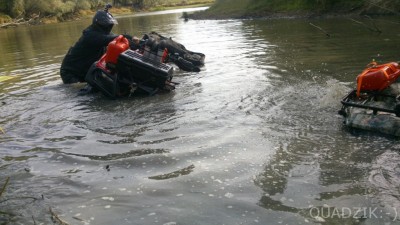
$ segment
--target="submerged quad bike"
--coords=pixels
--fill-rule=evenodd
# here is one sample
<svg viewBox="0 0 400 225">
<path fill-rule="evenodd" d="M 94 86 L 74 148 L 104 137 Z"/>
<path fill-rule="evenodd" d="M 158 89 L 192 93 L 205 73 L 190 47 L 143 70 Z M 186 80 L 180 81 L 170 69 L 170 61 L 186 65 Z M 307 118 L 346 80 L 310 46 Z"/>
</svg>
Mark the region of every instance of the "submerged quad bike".
<svg viewBox="0 0 400 225">
<path fill-rule="evenodd" d="M 200 72 L 200 66 L 204 65 L 205 54 L 193 52 L 188 50 L 182 45 L 169 38 L 164 37 L 152 31 L 149 35 L 145 35 L 137 46 L 130 46 L 129 41 L 122 35 L 118 36 L 108 45 L 106 53 L 101 57 L 99 61 L 95 62 L 89 70 L 85 78 L 89 84 L 100 91 L 107 96 L 114 98 L 119 97 L 126 96 L 137 93 L 144 93 L 152 95 L 161 91 L 169 91 L 174 90 L 177 83 L 172 81 L 173 75 L 173 67 L 168 62 L 176 64 L 180 69 L 187 71 Z"/>
<path fill-rule="evenodd" d="M 343 116 L 345 125 L 355 128 L 384 133 L 396 136 L 400 136 L 400 83 L 397 81 L 400 76 L 400 68 L 399 64 L 395 62 L 380 65 L 373 63 L 366 69 L 362 73 L 357 76 L 357 88 L 349 92 L 341 101 L 343 107 L 339 110 L 339 114 Z"/>
</svg>

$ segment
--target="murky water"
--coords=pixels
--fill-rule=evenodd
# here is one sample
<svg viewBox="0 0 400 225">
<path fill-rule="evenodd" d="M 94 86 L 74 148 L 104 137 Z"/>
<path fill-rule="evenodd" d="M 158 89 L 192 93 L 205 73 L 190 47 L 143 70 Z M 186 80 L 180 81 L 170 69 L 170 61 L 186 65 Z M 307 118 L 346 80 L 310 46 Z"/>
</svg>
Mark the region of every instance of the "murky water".
<svg viewBox="0 0 400 225">
<path fill-rule="evenodd" d="M 374 21 L 383 33 L 372 32 L 364 26 L 349 19 L 303 20 L 256 20 L 182 21 L 180 13 L 148 15 L 121 18 L 114 32 L 140 35 L 154 30 L 185 44 L 188 49 L 206 53 L 206 66 L 197 74 L 175 70 L 174 80 L 180 83 L 175 92 L 158 96 L 111 100 L 100 95 L 76 96 L 82 85 L 63 85 L 59 77 L 59 67 L 64 54 L 91 20 L 85 20 L 53 25 L 25 27 L 0 31 L 0 75 L 14 78 L 0 83 L 0 126 L 6 131 L 0 135 L 0 189 L 9 180 L 0 197 L 0 224 L 52 224 L 52 213 L 69 224 L 278 224 L 399 224 L 400 194 L 399 145 L 396 138 L 344 128 L 338 112 L 340 99 L 354 84 L 355 77 L 373 58 L 379 62 L 397 61 L 400 43 L 399 18 L 385 18 Z M 329 38 L 309 22 L 322 28 L 330 34 Z M 369 26 L 371 20 L 355 18 Z"/>
</svg>

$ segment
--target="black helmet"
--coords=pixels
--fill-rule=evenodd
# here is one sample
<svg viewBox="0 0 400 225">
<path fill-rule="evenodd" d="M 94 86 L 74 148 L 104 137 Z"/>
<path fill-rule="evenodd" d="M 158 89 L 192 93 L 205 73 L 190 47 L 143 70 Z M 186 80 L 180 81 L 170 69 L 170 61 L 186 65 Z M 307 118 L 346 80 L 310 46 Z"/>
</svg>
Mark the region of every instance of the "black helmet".
<svg viewBox="0 0 400 225">
<path fill-rule="evenodd" d="M 101 10 L 99 10 L 95 15 L 92 22 L 93 24 L 97 24 L 103 27 L 107 27 L 113 25 L 118 24 L 117 20 L 107 11 Z"/>
</svg>

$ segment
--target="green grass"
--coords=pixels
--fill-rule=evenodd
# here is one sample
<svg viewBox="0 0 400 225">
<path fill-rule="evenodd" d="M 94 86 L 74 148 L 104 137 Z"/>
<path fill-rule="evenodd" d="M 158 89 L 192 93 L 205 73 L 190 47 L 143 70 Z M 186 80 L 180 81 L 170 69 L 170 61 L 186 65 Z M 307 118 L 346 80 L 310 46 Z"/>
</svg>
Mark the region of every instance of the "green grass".
<svg viewBox="0 0 400 225">
<path fill-rule="evenodd" d="M 238 17 L 242 15 L 243 13 L 247 11 L 247 9 L 248 5 L 254 0 L 216 0 L 214 5 L 213 5 L 207 10 L 200 13 L 202 17 L 206 17 L 221 18 L 229 16 Z"/>
</svg>

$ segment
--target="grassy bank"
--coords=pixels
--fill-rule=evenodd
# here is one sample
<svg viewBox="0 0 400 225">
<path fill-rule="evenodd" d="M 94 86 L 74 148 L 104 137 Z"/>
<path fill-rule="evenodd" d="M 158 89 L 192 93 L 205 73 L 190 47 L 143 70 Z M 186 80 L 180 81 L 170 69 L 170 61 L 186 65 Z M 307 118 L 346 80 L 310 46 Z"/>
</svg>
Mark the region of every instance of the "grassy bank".
<svg viewBox="0 0 400 225">
<path fill-rule="evenodd" d="M 203 12 L 197 13 L 191 17 L 204 19 L 233 18 L 262 17 L 289 16 L 295 16 L 297 17 L 339 14 L 343 15 L 344 14 L 395 14 L 400 15 L 400 1 L 396 0 L 288 0 L 284 1 L 280 0 L 216 0 L 215 4 L 207 10 Z"/>
<path fill-rule="evenodd" d="M 82 18 L 92 17 L 95 13 L 97 9 L 101 9 L 104 5 L 101 4 L 96 7 L 87 6 L 73 9 L 72 5 L 67 4 L 72 1 L 64 3 L 59 3 L 58 8 L 50 9 L 45 3 L 37 7 L 33 11 L 25 4 L 20 5 L 19 11 L 20 13 L 12 17 L 10 10 L 6 7 L 5 0 L 0 0 L 0 27 L 5 28 L 18 26 L 24 24 L 28 24 L 32 25 L 37 24 L 43 24 L 56 23 L 66 21 L 76 20 Z M 132 14 L 138 11 L 156 11 L 181 8 L 192 7 L 209 6 L 213 4 L 216 0 L 157 0 L 150 4 L 145 4 L 140 9 L 134 8 L 132 4 L 125 4 L 125 6 L 117 5 L 110 10 L 113 15 Z M 61 0 L 51 0 L 56 2 Z M 34 0 L 39 2 L 43 0 Z M 23 2 L 28 0 L 20 0 Z M 17 2 L 18 0 L 12 0 Z M 66 8 L 68 5 L 70 8 Z"/>
</svg>

